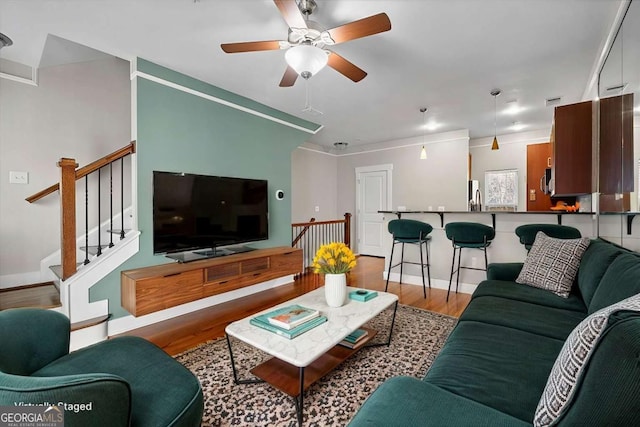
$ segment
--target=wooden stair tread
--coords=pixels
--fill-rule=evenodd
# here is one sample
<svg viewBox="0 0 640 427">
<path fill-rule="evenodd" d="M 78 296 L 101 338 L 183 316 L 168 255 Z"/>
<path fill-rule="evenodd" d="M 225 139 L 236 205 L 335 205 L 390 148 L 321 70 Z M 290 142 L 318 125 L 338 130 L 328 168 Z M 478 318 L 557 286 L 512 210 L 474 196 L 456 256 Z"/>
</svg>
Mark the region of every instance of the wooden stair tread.
<svg viewBox="0 0 640 427">
<path fill-rule="evenodd" d="M 34 308 L 54 308 L 61 307 L 59 290 L 53 282 L 43 283 L 23 286 L 0 290 L 0 310 L 29 307 Z"/>
<path fill-rule="evenodd" d="M 78 330 L 94 326 L 105 322 L 109 320 L 112 314 L 101 316 L 94 318 L 85 320 L 80 322 L 72 323 L 71 322 L 70 329 L 72 332 Z"/>
</svg>

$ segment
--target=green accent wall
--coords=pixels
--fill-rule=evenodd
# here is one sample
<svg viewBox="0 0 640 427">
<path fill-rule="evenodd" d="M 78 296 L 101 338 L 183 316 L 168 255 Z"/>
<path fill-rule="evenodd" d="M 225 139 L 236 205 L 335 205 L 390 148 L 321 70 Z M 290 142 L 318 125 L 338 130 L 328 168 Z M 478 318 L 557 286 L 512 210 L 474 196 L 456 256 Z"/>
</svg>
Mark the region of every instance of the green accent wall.
<svg viewBox="0 0 640 427">
<path fill-rule="evenodd" d="M 137 206 L 140 235 L 140 251 L 120 267 L 91 288 L 90 299 L 94 301 L 108 299 L 110 311 L 115 319 L 130 314 L 120 306 L 120 271 L 165 263 L 170 260 L 162 256 L 153 255 L 152 232 L 152 172 L 156 170 L 259 179 L 267 179 L 269 184 L 269 240 L 249 244 L 253 247 L 289 246 L 291 237 L 291 202 L 288 196 L 282 202 L 275 199 L 275 190 L 282 189 L 286 195 L 291 195 L 291 152 L 308 138 L 311 134 L 274 121 L 142 78 L 137 77 L 137 142 L 136 146 Z M 253 109 L 254 105 L 261 105 L 261 112 L 270 116 L 271 108 L 143 60 L 137 60 L 145 72 L 162 78 L 220 98 L 229 93 L 228 100 Z M 295 124 L 307 128 L 320 127 L 314 124 L 296 119 Z M 292 116 L 279 112 L 277 119 L 286 120 Z"/>
</svg>

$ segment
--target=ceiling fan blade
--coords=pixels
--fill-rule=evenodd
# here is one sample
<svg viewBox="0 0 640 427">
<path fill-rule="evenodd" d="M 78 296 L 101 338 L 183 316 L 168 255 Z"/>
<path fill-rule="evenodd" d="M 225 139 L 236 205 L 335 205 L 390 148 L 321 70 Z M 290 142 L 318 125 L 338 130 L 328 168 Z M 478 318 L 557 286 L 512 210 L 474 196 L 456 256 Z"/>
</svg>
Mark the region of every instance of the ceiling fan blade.
<svg viewBox="0 0 640 427">
<path fill-rule="evenodd" d="M 274 0 L 274 2 L 280 11 L 285 21 L 290 28 L 307 28 L 306 22 L 295 0 Z"/>
<path fill-rule="evenodd" d="M 227 53 L 237 53 L 258 51 L 277 50 L 281 50 L 281 42 L 276 40 L 272 41 L 261 41 L 247 42 L 229 43 L 221 44 L 222 50 Z"/>
<path fill-rule="evenodd" d="M 290 87 L 294 85 L 297 79 L 298 75 L 296 71 L 292 68 L 288 66 L 283 76 L 279 85 L 281 87 Z"/>
<path fill-rule="evenodd" d="M 349 23 L 326 31 L 330 36 L 334 44 L 340 43 L 376 34 L 387 31 L 391 29 L 391 23 L 388 17 L 385 13 L 382 13 L 355 21 Z"/>
<path fill-rule="evenodd" d="M 328 61 L 327 65 L 345 76 L 355 82 L 358 82 L 367 76 L 366 72 L 336 53 L 330 50 L 331 53 L 328 57 Z"/>
</svg>

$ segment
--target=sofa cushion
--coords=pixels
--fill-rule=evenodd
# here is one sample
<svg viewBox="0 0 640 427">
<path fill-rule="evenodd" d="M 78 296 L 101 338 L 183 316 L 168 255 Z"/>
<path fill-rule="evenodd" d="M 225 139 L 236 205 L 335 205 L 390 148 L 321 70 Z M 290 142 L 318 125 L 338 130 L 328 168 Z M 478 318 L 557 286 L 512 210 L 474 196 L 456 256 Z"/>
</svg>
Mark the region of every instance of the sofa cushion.
<svg viewBox="0 0 640 427">
<path fill-rule="evenodd" d="M 472 298 L 484 296 L 493 296 L 535 304 L 568 310 L 586 313 L 587 309 L 581 297 L 578 292 L 572 292 L 568 298 L 562 298 L 555 294 L 542 289 L 529 286 L 522 286 L 512 281 L 492 280 L 485 280 L 479 284 L 473 294 Z"/>
<path fill-rule="evenodd" d="M 589 361 L 588 367 L 583 374 L 572 404 L 560 419 L 559 426 L 583 426 L 586 419 L 591 426 L 640 426 L 640 367 L 638 361 L 640 350 L 640 314 L 636 312 L 620 311 L 609 316 L 608 326 Z"/>
<path fill-rule="evenodd" d="M 566 298 L 569 294 L 580 264 L 580 260 L 590 242 L 590 238 L 568 239 L 559 239 L 548 237 L 542 232 L 538 232 L 534 243 L 527 257 L 516 282 L 548 290 Z"/>
<path fill-rule="evenodd" d="M 566 341 L 554 365 L 539 403 L 534 418 L 534 425 L 538 427 L 553 425 L 558 419 L 571 405 L 582 375 L 609 322 L 609 316 L 617 311 L 628 310 L 640 312 L 640 294 L 634 296 L 602 309 L 590 315 L 575 328 Z"/>
<path fill-rule="evenodd" d="M 351 421 L 348 427 L 373 426 L 386 427 L 403 426 L 440 427 L 444 426 L 461 425 L 484 427 L 503 426 L 524 427 L 530 424 L 481 404 L 449 392 L 426 382 L 414 378 L 401 376 L 392 378 L 384 382 L 365 402 Z M 455 416 L 452 416 L 452 409 L 455 409 Z"/>
<path fill-rule="evenodd" d="M 0 350 L 0 371 L 17 375 L 30 375 L 35 371 L 69 352 L 70 334 L 69 319 L 63 314 L 55 311 L 32 308 L 19 308 L 0 311 Z"/>
<path fill-rule="evenodd" d="M 538 335 L 560 340 L 565 340 L 574 328 L 586 317 L 586 313 L 581 311 L 572 311 L 504 298 L 491 296 L 481 296 L 473 299 L 461 316 L 460 320 L 476 321 L 513 328 Z"/>
<path fill-rule="evenodd" d="M 510 263 L 490 263 L 487 268 L 487 279 L 492 280 L 511 281 L 515 281 L 522 269 L 524 263 L 518 262 L 514 262 Z"/>
<path fill-rule="evenodd" d="M 609 306 L 633 295 L 640 293 L 640 257 L 632 253 L 623 253 L 614 260 L 606 271 L 599 284 L 588 307 L 589 313 L 593 313 L 605 307 Z"/>
<path fill-rule="evenodd" d="M 132 403 L 131 426 L 146 426 L 169 425 L 175 426 L 200 425 L 203 408 L 203 397 L 198 379 L 187 369 L 153 344 L 139 337 L 128 336 L 111 339 L 73 352 L 34 372 L 33 376 L 46 377 L 99 372 L 116 375 L 127 381 L 131 389 Z"/>
<path fill-rule="evenodd" d="M 563 341 L 537 335 L 508 327 L 472 321 L 461 321 L 455 328 L 425 377 L 425 381 L 456 394 L 488 406 L 522 420 L 530 423 L 553 364 L 562 346 Z M 455 417 L 456 408 L 449 408 L 452 417 Z"/>
<path fill-rule="evenodd" d="M 626 251 L 614 245 L 596 238 L 592 241 L 582 257 L 578 271 L 577 284 L 585 304 L 588 307 L 598 286 L 607 269 L 614 259 Z"/>
</svg>

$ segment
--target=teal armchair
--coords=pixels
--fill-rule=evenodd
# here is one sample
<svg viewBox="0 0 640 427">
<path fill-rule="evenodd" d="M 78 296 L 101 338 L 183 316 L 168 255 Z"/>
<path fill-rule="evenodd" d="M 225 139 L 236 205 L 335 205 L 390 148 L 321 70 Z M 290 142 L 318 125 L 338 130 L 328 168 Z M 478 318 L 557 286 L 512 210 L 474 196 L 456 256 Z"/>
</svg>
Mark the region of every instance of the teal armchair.
<svg viewBox="0 0 640 427">
<path fill-rule="evenodd" d="M 139 337 L 124 337 L 112 339 L 69 353 L 70 327 L 68 318 L 59 312 L 37 309 L 14 309 L 0 312 L 0 405 L 33 404 L 60 404 L 65 410 L 65 426 L 200 426 L 203 409 L 203 394 L 198 380 L 192 373 L 155 345 Z"/>
</svg>

